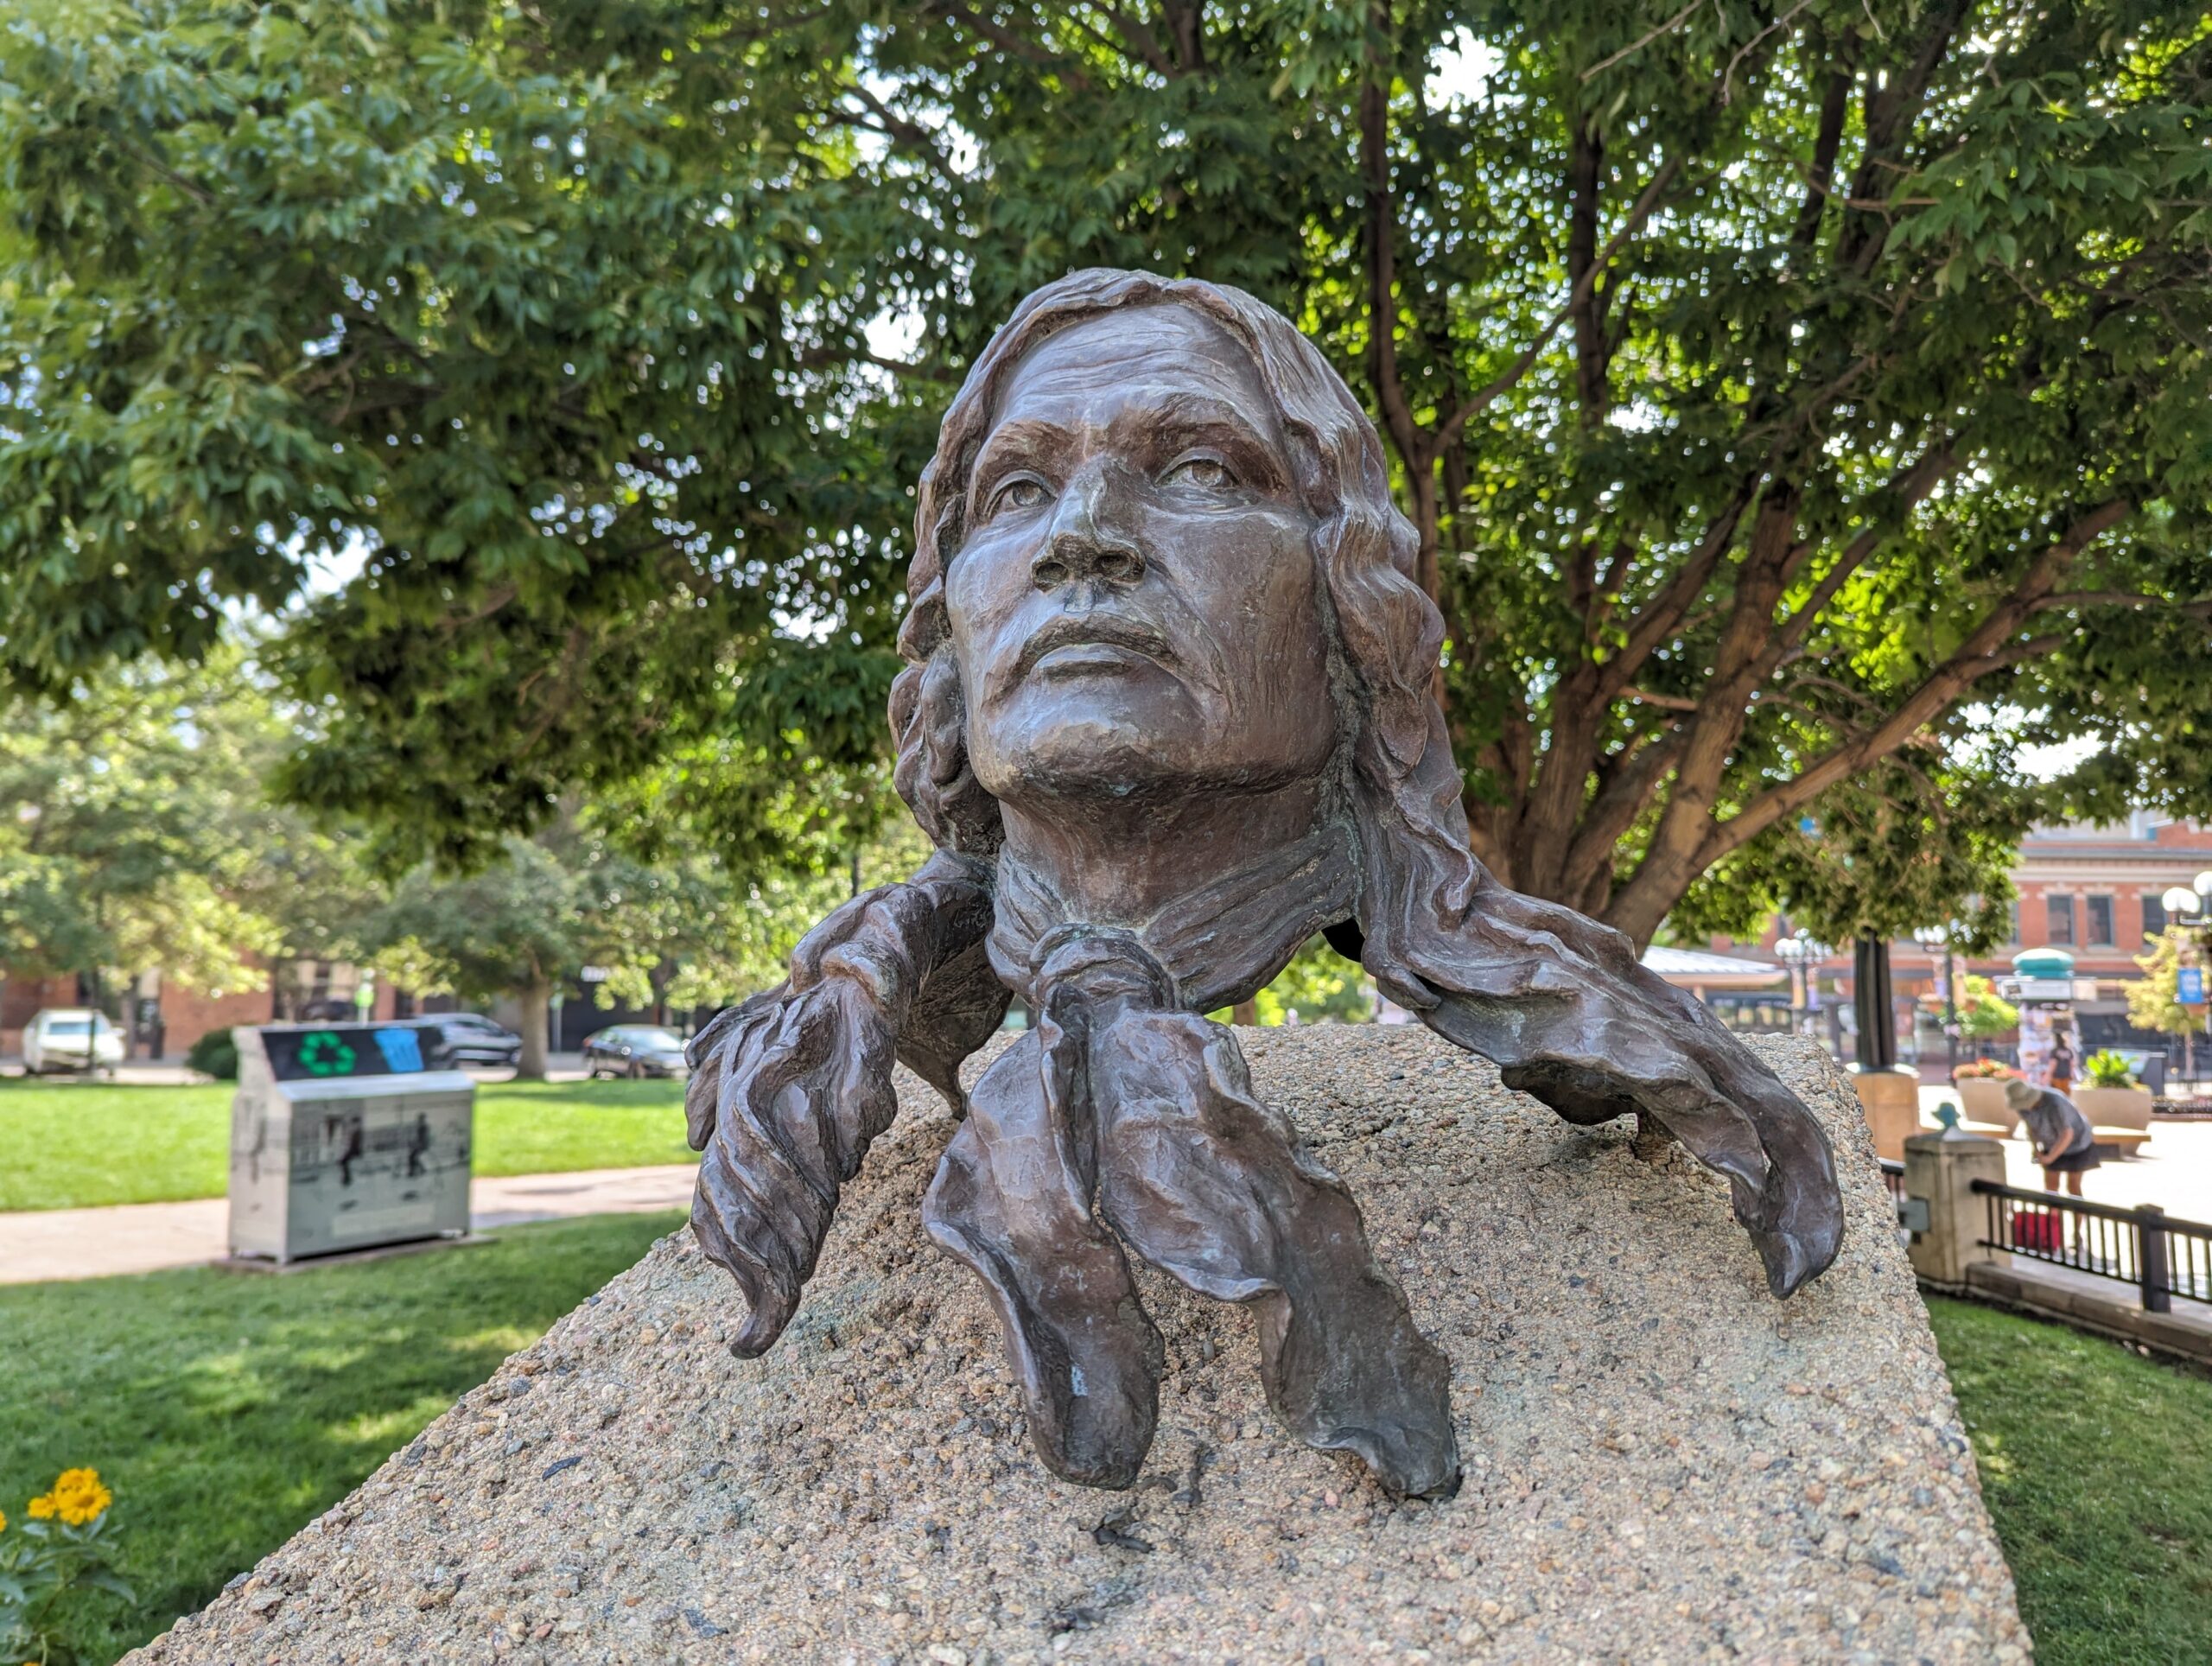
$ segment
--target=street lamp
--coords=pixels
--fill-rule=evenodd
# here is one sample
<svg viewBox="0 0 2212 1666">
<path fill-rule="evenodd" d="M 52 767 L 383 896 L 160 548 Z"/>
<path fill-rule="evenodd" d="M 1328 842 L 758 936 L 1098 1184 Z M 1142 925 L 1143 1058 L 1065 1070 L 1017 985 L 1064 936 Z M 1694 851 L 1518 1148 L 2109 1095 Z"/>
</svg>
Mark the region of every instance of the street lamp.
<svg viewBox="0 0 2212 1666">
<path fill-rule="evenodd" d="M 2207 900 L 2212 898 L 2212 869 L 2196 874 L 2190 887 L 2173 886 L 2164 893 L 2161 900 L 2170 918 L 2183 929 L 2183 944 L 2179 964 L 2202 966 L 2206 937 L 2212 934 L 2212 922 L 2204 919 Z M 2183 1069 L 2193 1082 L 2196 1077 L 2193 1051 L 2194 1032 L 2184 1034 L 2185 1052 Z M 2207 1031 L 2212 1033 L 2212 1012 L 2208 1012 Z"/>
<path fill-rule="evenodd" d="M 1792 1033 L 1801 1033 L 1801 1013 L 1808 1003 L 1804 992 L 1809 988 L 1810 965 L 1825 956 L 1825 949 L 1813 942 L 1808 932 L 1801 927 L 1794 934 L 1778 938 L 1774 951 L 1789 970 L 1791 984 Z"/>
<path fill-rule="evenodd" d="M 1940 946 L 1942 951 L 1942 981 L 1946 1003 L 1945 1032 L 1947 1045 L 1947 1079 L 1955 1079 L 1958 1059 L 1958 1041 L 1961 1032 L 1958 1013 L 1956 978 L 1953 957 L 1953 944 L 1959 923 L 1952 919 L 1941 926 L 1930 926 L 1915 929 L 1912 938 L 1932 953 Z"/>
</svg>

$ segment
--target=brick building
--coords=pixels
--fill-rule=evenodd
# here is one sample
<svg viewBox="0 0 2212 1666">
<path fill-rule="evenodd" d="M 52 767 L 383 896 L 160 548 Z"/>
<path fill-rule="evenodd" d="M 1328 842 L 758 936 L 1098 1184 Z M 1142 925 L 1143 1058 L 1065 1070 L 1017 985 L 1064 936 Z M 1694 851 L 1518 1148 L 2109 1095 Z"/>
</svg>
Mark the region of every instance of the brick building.
<svg viewBox="0 0 2212 1666">
<path fill-rule="evenodd" d="M 2012 875 L 2017 893 L 2009 941 L 1993 955 L 1974 957 L 1967 970 L 1992 976 L 2010 973 L 2012 956 L 2024 950 L 2056 946 L 2074 956 L 2075 978 L 2096 980 L 2097 998 L 2073 1003 L 2080 1039 L 2085 1046 L 2168 1046 L 2163 1038 L 2134 1029 L 2127 1019 L 2123 986 L 2142 976 L 2133 959 L 2168 925 L 2162 894 L 2172 887 L 2190 887 L 2196 874 L 2212 868 L 2212 829 L 2138 812 L 2124 824 L 2038 826 L 2024 842 Z M 1933 1014 L 1937 988 L 1935 959 L 1915 942 L 1892 946 L 1893 975 L 1899 995 L 1928 995 L 1922 1010 Z"/>
<path fill-rule="evenodd" d="M 130 1043 L 131 1058 L 180 1058 L 203 1035 L 213 1030 L 331 1014 L 334 1004 L 349 1014 L 361 974 L 347 963 L 300 960 L 271 970 L 264 989 L 211 995 L 174 983 L 156 973 L 146 974 L 125 989 L 107 989 L 105 1005 Z M 46 979 L 0 978 L 0 1057 L 19 1055 L 23 1028 L 40 1009 L 87 1005 L 90 991 L 85 981 L 74 976 Z M 388 984 L 378 986 L 372 1014 L 379 1019 L 402 1015 L 412 1007 Z"/>
<path fill-rule="evenodd" d="M 2141 976 L 2133 958 L 2168 924 L 2160 898 L 2169 887 L 2190 886 L 2196 874 L 2212 868 L 2212 829 L 2138 812 L 2122 824 L 2037 826 L 2024 841 L 2012 875 L 2017 893 L 2009 940 L 1990 954 L 1959 957 L 1962 971 L 1998 978 L 2012 974 L 2012 957 L 2025 950 L 2055 945 L 2074 956 L 2075 976 L 2097 980 L 2097 999 L 2074 1003 L 2082 1039 L 2088 1046 L 2165 1045 L 2128 1025 L 2122 985 Z M 1892 975 L 1901 1053 L 1941 1053 L 1939 956 L 1907 938 L 1891 944 Z M 1849 1006 L 1853 976 L 1850 944 L 1813 968 L 1818 1005 L 1826 1014 Z M 1770 960 L 1789 922 L 1777 919 L 1754 945 L 1716 938 L 1713 947 L 1732 954 L 1756 951 Z"/>
</svg>

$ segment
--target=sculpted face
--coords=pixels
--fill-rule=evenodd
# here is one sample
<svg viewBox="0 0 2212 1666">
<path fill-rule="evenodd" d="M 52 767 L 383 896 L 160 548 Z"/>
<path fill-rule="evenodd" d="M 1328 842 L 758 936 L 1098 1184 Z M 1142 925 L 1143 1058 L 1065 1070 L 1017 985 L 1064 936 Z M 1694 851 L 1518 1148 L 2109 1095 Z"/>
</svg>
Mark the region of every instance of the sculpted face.
<svg viewBox="0 0 2212 1666">
<path fill-rule="evenodd" d="M 1282 424 L 1247 352 L 1221 325 L 1185 307 L 1162 304 L 1120 310 L 1064 328 L 1032 347 L 1010 371 L 969 483 L 964 537 L 947 574 L 945 602 L 969 710 L 969 754 L 978 783 L 1002 802 L 1173 788 L 1259 792 L 1319 776 L 1337 739 L 1312 541 L 1317 523 L 1298 492 Z"/>
</svg>

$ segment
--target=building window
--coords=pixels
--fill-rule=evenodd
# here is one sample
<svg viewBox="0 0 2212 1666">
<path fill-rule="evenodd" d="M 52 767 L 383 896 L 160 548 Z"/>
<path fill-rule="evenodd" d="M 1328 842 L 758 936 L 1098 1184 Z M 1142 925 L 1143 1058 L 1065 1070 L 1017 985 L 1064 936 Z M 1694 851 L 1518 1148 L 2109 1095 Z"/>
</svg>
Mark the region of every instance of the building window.
<svg viewBox="0 0 2212 1666">
<path fill-rule="evenodd" d="M 2071 945 L 2075 942 L 2074 899 L 2070 896 L 2052 895 L 2046 898 L 2048 930 L 2047 941 L 2051 944 Z"/>
<path fill-rule="evenodd" d="M 2162 896 L 2146 894 L 2141 899 L 2144 936 L 2148 939 L 2162 936 L 2166 925 L 2166 915 Z"/>
<path fill-rule="evenodd" d="M 2017 898 L 2009 904 L 2009 923 L 2007 941 L 2018 944 L 2021 940 L 2021 904 Z"/>
<path fill-rule="evenodd" d="M 2092 895 L 2086 898 L 2088 943 L 2095 945 L 2109 945 L 2114 943 L 2113 914 L 2113 899 L 2108 895 Z"/>
</svg>

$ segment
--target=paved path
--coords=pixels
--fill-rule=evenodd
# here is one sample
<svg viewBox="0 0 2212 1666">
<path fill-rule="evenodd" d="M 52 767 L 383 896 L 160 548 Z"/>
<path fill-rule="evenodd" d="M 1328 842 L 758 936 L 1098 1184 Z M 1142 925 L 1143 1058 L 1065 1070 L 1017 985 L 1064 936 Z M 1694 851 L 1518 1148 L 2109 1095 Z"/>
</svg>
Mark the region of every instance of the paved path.
<svg viewBox="0 0 2212 1666">
<path fill-rule="evenodd" d="M 227 1200 L 217 1199 L 98 1208 L 0 1213 L 0 1284 L 27 1283 L 132 1274 L 205 1263 L 227 1255 Z M 616 1212 L 647 1212 L 689 1207 L 696 1173 L 693 1165 L 677 1165 L 473 1180 L 471 1190 L 472 1225 L 480 1230 L 526 1222 Z"/>
</svg>

